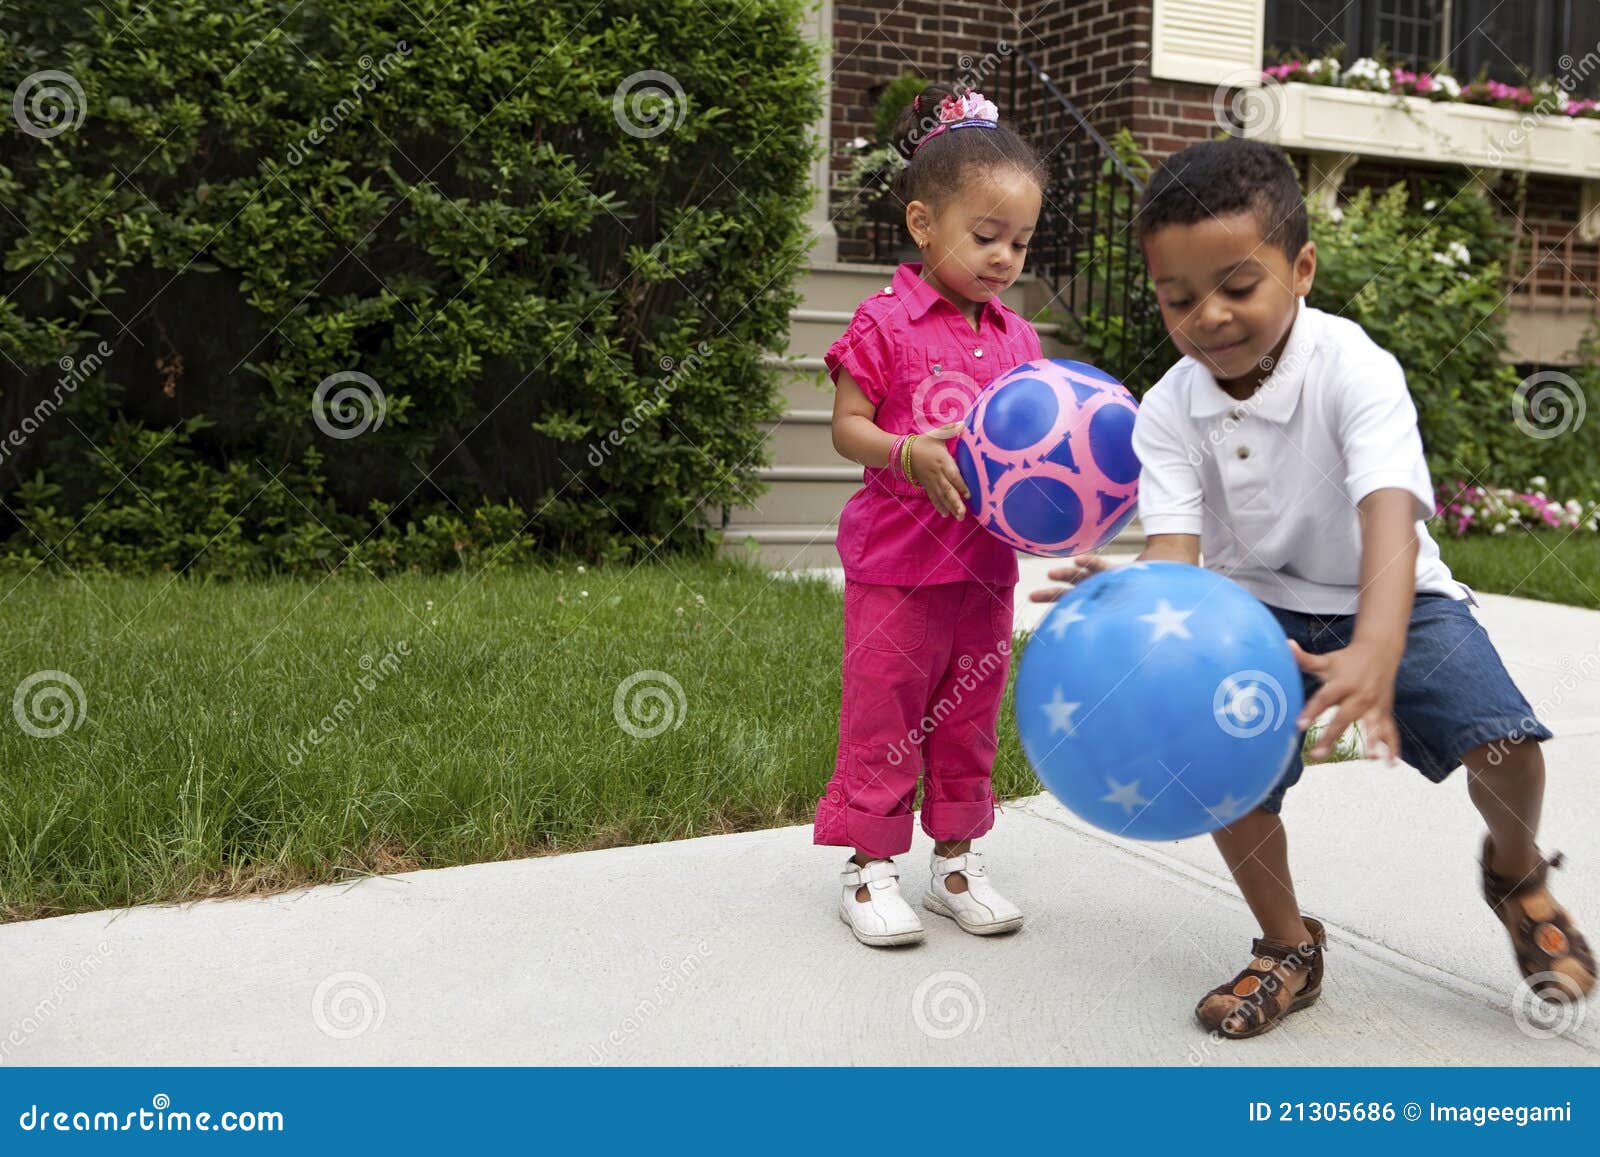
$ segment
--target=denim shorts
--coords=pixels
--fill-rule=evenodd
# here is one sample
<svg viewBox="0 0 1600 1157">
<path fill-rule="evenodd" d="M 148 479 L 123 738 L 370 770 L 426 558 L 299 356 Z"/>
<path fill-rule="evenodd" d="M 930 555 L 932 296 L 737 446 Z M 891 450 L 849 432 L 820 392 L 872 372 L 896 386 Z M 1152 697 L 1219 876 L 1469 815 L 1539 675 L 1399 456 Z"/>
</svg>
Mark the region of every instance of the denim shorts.
<svg viewBox="0 0 1600 1157">
<path fill-rule="evenodd" d="M 1420 770 L 1431 782 L 1442 782 L 1461 762 L 1461 757 L 1473 748 L 1500 739 L 1550 740 L 1552 732 L 1534 717 L 1532 709 L 1507 672 L 1492 642 L 1464 602 L 1433 592 L 1417 592 L 1395 685 L 1394 714 L 1401 742 L 1400 758 Z M 1322 653 L 1348 647 L 1355 627 L 1355 615 L 1315 615 L 1268 606 L 1288 636 L 1309 653 Z M 1304 767 L 1298 748 L 1282 779 L 1260 806 L 1270 812 L 1278 813 L 1286 790 L 1300 779 Z M 1314 676 L 1303 675 L 1304 696 L 1308 702 L 1320 683 Z"/>
</svg>

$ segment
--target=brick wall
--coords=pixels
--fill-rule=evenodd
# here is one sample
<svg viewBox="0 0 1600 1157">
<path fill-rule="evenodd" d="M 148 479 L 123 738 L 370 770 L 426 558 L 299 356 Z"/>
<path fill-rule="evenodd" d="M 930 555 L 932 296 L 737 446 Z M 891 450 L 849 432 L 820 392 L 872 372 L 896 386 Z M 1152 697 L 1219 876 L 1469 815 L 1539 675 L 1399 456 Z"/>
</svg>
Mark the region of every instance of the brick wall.
<svg viewBox="0 0 1600 1157">
<path fill-rule="evenodd" d="M 953 83 L 978 69 L 1000 40 L 1015 42 L 1017 23 L 1011 7 L 999 0 L 904 0 L 900 3 L 876 2 L 834 5 L 833 73 L 831 83 L 832 178 L 835 185 L 850 170 L 851 143 L 856 137 L 872 138 L 874 108 L 885 86 L 904 73 L 913 72 L 933 81 Z M 868 241 L 864 231 L 840 227 L 840 255 L 842 260 L 862 260 L 868 255 Z M 1010 67 L 1003 64 L 993 74 L 978 77 L 976 86 L 1004 108 Z"/>
</svg>

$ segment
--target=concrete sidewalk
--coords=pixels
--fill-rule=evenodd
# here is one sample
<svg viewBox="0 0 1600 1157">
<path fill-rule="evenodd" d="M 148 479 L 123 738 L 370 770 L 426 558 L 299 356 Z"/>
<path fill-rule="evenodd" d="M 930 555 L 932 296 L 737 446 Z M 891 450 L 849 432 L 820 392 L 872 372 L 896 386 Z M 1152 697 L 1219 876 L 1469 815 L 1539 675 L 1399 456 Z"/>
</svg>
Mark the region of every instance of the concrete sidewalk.
<svg viewBox="0 0 1600 1157">
<path fill-rule="evenodd" d="M 400 875 L 274 897 L 82 915 L 0 927 L 0 1063 L 13 1064 L 1193 1064 L 1594 1064 L 1600 1061 L 1600 1011 L 1568 1010 L 1557 1034 L 1513 1011 L 1518 986 L 1507 940 L 1475 891 L 1478 824 L 1459 778 L 1435 788 L 1407 769 L 1355 762 L 1312 769 L 1285 808 L 1304 905 L 1328 922 L 1331 944 L 1323 1002 L 1258 1041 L 1212 1042 L 1190 1017 L 1195 999 L 1245 964 L 1253 925 L 1208 840 L 1144 845 L 1088 830 L 1046 796 L 1008 804 L 985 848 L 998 883 L 1026 909 L 1029 923 L 1015 936 L 982 941 L 929 913 L 927 942 L 904 950 L 872 950 L 856 945 L 834 912 L 838 851 L 813 847 L 806 827 Z M 1600 940 L 1600 794 L 1593 753 L 1600 734 L 1600 613 L 1485 596 L 1481 614 L 1524 691 L 1553 729 L 1544 846 L 1568 851 L 1571 868 L 1554 876 L 1557 893 Z M 903 863 L 908 895 L 919 902 L 929 844 L 922 839 Z M 1022 595 L 1041 581 L 1044 565 L 1025 569 L 1018 626 L 1030 626 L 1045 611 Z"/>
</svg>

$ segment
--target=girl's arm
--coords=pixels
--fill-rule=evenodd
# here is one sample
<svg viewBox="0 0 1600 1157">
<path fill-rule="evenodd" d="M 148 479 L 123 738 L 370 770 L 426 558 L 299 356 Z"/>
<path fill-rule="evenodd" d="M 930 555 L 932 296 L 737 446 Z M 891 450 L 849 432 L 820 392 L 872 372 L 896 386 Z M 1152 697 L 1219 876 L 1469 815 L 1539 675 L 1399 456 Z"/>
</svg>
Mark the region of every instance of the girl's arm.
<svg viewBox="0 0 1600 1157">
<path fill-rule="evenodd" d="M 866 467 L 881 468 L 889 465 L 889 454 L 898 436 L 882 430 L 875 423 L 876 408 L 849 372 L 842 368 L 838 371 L 831 429 L 834 448 L 839 454 Z M 912 447 L 912 471 L 939 513 L 960 519 L 966 512 L 964 501 L 969 492 L 945 443 L 960 430 L 962 423 L 955 422 L 920 437 Z"/>
<path fill-rule="evenodd" d="M 870 401 L 849 371 L 841 368 L 837 374 L 831 429 L 833 447 L 841 456 L 871 468 L 887 467 L 889 453 L 897 436 L 880 429 L 875 422 L 876 406 Z"/>
</svg>

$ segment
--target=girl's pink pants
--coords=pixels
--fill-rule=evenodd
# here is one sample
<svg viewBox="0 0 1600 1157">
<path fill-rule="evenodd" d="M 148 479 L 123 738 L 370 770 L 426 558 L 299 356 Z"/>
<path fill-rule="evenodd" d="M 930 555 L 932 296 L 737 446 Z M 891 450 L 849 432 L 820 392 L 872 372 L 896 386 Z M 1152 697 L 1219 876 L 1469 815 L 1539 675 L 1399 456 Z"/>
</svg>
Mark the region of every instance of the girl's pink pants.
<svg viewBox="0 0 1600 1157">
<path fill-rule="evenodd" d="M 996 723 L 1010 665 L 1014 586 L 969 581 L 909 587 L 846 581 L 840 734 L 835 772 L 817 806 L 814 828 L 815 844 L 852 847 L 875 859 L 906 853 L 912 842 L 913 808 L 919 776 L 925 781 L 920 823 L 934 840 L 956 841 L 980 837 L 993 826 L 994 808 L 991 778 L 996 751 Z"/>
</svg>

